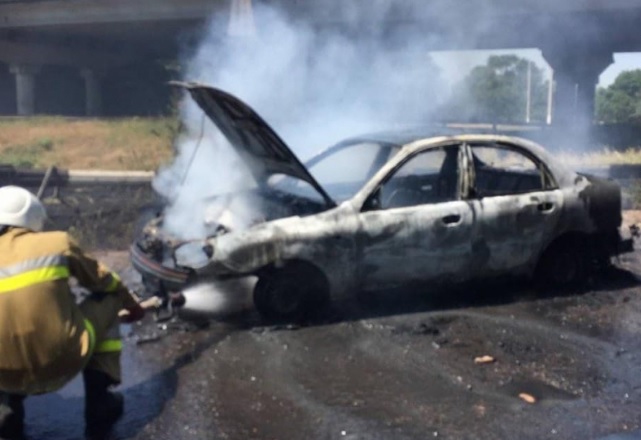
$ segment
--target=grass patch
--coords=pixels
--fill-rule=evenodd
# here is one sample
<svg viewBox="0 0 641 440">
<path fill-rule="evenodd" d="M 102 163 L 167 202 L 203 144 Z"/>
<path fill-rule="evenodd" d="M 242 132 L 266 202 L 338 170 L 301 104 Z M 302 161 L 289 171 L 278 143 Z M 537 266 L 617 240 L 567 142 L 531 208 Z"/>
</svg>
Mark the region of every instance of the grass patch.
<svg viewBox="0 0 641 440">
<path fill-rule="evenodd" d="M 180 122 L 174 117 L 145 118 L 141 117 L 104 119 L 92 118 L 72 118 L 49 116 L 21 118 L 10 117 L 0 118 L 0 164 L 9 164 L 23 168 L 45 168 L 55 166 L 65 169 L 146 170 L 152 171 L 173 159 L 173 142 L 180 128 Z M 620 151 L 605 147 L 598 151 L 583 153 L 555 153 L 554 157 L 571 168 L 592 167 L 603 167 L 616 164 L 641 164 L 641 147 L 633 147 Z"/>
<path fill-rule="evenodd" d="M 36 168 L 39 164 L 39 158 L 48 153 L 53 151 L 54 143 L 50 138 L 42 138 L 41 139 L 37 139 L 32 143 L 24 145 L 10 145 L 0 154 L 0 160 L 4 163 L 10 164 L 20 168 Z"/>
<path fill-rule="evenodd" d="M 44 168 L 55 166 L 66 169 L 146 170 L 154 170 L 171 160 L 173 153 L 172 145 L 179 128 L 179 122 L 173 118 L 138 118 L 100 119 L 49 117 L 33 117 L 31 118 L 10 118 L 0 119 L 0 163 L 27 168 Z"/>
<path fill-rule="evenodd" d="M 641 164 L 641 147 L 630 147 L 622 151 L 614 150 L 606 147 L 599 151 L 589 152 L 580 154 L 572 153 L 559 153 L 555 155 L 561 162 L 573 168 L 580 167 L 603 167 L 611 165 L 632 164 Z"/>
</svg>

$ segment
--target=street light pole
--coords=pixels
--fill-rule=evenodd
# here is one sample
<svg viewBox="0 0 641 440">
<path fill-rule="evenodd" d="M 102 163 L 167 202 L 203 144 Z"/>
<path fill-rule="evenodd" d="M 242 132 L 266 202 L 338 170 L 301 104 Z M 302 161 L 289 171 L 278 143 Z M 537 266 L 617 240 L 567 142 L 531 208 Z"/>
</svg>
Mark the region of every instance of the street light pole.
<svg viewBox="0 0 641 440">
<path fill-rule="evenodd" d="M 526 124 L 529 124 L 531 120 L 531 74 L 532 74 L 531 70 L 532 62 L 528 60 L 527 78 L 526 93 L 526 113 L 525 120 Z"/>
<path fill-rule="evenodd" d="M 553 102 L 554 82 L 554 70 L 550 67 L 550 73 L 548 83 L 547 109 L 546 120 L 547 125 L 551 125 L 552 121 Z"/>
</svg>

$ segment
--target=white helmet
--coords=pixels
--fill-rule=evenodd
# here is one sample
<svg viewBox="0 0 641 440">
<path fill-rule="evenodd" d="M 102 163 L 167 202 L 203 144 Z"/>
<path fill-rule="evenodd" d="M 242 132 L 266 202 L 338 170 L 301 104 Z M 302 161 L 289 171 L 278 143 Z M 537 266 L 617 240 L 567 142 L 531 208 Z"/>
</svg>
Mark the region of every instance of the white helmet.
<svg viewBox="0 0 641 440">
<path fill-rule="evenodd" d="M 45 208 L 38 198 L 30 192 L 23 188 L 16 186 L 5 186 L 0 188 L 0 225 L 23 227 L 38 232 L 43 230 L 45 221 L 47 217 Z"/>
</svg>

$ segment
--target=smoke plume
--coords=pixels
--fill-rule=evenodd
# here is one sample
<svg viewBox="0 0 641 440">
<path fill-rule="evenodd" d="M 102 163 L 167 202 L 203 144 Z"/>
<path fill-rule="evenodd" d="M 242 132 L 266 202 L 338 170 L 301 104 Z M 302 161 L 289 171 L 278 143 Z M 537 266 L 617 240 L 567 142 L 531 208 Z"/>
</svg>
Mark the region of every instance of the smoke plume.
<svg viewBox="0 0 641 440">
<path fill-rule="evenodd" d="M 202 82 L 232 93 L 255 109 L 275 130 L 300 159 L 304 160 L 323 147 L 349 136 L 429 123 L 435 110 L 449 98 L 443 91 L 448 89 L 431 60 L 428 51 L 461 48 L 472 49 L 494 44 L 488 33 L 493 13 L 487 1 L 454 3 L 450 1 L 411 1 L 375 0 L 356 2 L 325 0 L 321 2 L 304 2 L 305 14 L 288 12 L 265 4 L 255 5 L 245 23 L 252 28 L 244 32 L 240 23 L 231 24 L 225 13 L 213 17 L 201 42 L 184 63 L 184 80 Z M 176 145 L 177 153 L 174 163 L 159 171 L 153 187 L 170 202 L 165 212 L 164 229 L 173 236 L 185 239 L 203 238 L 211 234 L 211 226 L 230 209 L 229 197 L 219 197 L 256 184 L 243 162 L 219 132 L 190 99 L 185 99 L 179 107 L 185 130 Z M 494 36 L 507 34 L 521 36 L 527 30 L 546 35 L 552 42 L 559 32 L 550 32 L 546 19 L 538 23 L 527 21 L 527 27 L 514 25 L 515 21 L 509 17 L 493 28 Z M 304 8 L 297 2 L 287 2 L 289 10 Z M 407 24 L 394 29 L 385 25 L 392 21 Z M 194 299 L 203 297 L 201 289 L 193 292 Z M 241 207 L 245 219 L 252 207 Z M 240 220 L 236 227 L 245 226 L 251 222 Z"/>
<path fill-rule="evenodd" d="M 364 131 L 388 128 L 395 123 L 424 123 L 434 105 L 439 87 L 438 75 L 431 61 L 424 42 L 417 34 L 414 40 L 395 41 L 393 37 L 367 33 L 352 36 L 344 32 L 314 29 L 309 23 L 289 19 L 280 11 L 264 5 L 258 5 L 253 10 L 257 30 L 254 36 L 221 39 L 219 30 L 222 26 L 217 19 L 212 21 L 211 31 L 205 38 L 187 69 L 186 78 L 217 86 L 234 94 L 258 111 L 299 155 L 306 156 L 312 151 L 350 135 Z"/>
<path fill-rule="evenodd" d="M 383 18 L 392 13 L 389 1 L 372 2 L 370 21 L 363 32 L 352 32 L 317 29 L 307 22 L 293 20 L 276 8 L 260 5 L 253 8 L 254 35 L 242 37 L 227 36 L 228 17 L 214 17 L 202 42 L 187 63 L 183 80 L 202 82 L 232 93 L 253 107 L 276 131 L 301 160 L 332 143 L 352 135 L 426 123 L 432 111 L 444 97 L 439 98 L 438 91 L 443 89 L 437 70 L 432 63 L 428 51 L 429 41 L 424 32 L 395 36 L 379 31 Z M 160 171 L 154 183 L 154 188 L 172 202 L 166 212 L 165 230 L 181 238 L 204 237 L 208 227 L 197 222 L 204 217 L 213 196 L 230 192 L 251 184 L 251 179 L 242 162 L 218 131 L 190 99 L 184 99 L 180 109 L 185 131 L 177 143 L 177 158 L 171 166 Z M 361 26 L 356 9 L 343 8 L 341 12 L 347 22 L 353 21 L 353 27 Z"/>
</svg>

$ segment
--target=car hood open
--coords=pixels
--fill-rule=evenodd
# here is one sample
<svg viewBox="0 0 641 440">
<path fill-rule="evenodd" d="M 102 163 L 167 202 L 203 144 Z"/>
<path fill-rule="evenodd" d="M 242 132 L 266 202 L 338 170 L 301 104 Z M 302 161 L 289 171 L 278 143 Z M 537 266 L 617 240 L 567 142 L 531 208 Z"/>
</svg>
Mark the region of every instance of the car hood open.
<svg viewBox="0 0 641 440">
<path fill-rule="evenodd" d="M 322 197 L 330 208 L 337 205 L 318 183 L 291 150 L 274 131 L 256 112 L 243 102 L 234 96 L 219 89 L 193 82 L 172 82 L 173 85 L 186 89 L 195 101 L 225 136 L 239 155 L 247 164 L 251 172 L 259 183 L 264 183 L 271 176 L 277 174 L 283 174 L 300 179 L 310 184 Z"/>
</svg>

